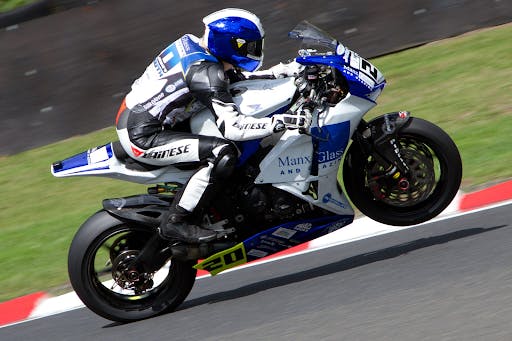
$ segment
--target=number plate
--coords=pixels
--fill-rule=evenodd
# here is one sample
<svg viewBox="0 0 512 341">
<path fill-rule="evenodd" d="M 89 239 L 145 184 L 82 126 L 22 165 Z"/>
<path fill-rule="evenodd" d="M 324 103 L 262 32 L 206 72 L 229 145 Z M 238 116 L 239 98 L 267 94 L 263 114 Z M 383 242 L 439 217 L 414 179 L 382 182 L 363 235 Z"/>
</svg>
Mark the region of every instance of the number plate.
<svg viewBox="0 0 512 341">
<path fill-rule="evenodd" d="M 208 271 L 213 276 L 223 271 L 248 262 L 245 249 L 243 242 L 229 249 L 224 250 L 211 256 L 194 266 L 195 269 Z"/>
</svg>

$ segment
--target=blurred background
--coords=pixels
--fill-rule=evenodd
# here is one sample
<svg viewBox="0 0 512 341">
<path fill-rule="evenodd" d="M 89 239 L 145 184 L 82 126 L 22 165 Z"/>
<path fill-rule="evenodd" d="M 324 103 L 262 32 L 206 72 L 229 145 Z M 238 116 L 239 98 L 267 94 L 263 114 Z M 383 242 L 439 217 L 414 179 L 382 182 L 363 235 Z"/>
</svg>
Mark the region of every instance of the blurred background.
<svg viewBox="0 0 512 341">
<path fill-rule="evenodd" d="M 180 1 L 158 0 L 143 1 L 111 0 L 100 1 L 50 0 L 42 1 L 8 0 L 0 2 L 0 96 L 0 156 L 10 155 L 36 147 L 112 125 L 120 102 L 134 79 L 138 77 L 156 54 L 182 34 L 191 33 L 200 36 L 203 29 L 202 18 L 213 11 L 227 7 L 241 7 L 254 12 L 260 17 L 266 30 L 265 67 L 293 57 L 297 47 L 295 42 L 287 40 L 287 34 L 300 20 L 307 20 L 329 32 L 351 48 L 367 58 L 381 55 L 481 28 L 509 22 L 512 16 L 512 2 L 496 0 L 467 1 L 461 0 L 407 0 L 381 1 L 377 0 L 309 1 L 244 0 L 240 1 L 221 0 L 184 3 Z"/>
</svg>

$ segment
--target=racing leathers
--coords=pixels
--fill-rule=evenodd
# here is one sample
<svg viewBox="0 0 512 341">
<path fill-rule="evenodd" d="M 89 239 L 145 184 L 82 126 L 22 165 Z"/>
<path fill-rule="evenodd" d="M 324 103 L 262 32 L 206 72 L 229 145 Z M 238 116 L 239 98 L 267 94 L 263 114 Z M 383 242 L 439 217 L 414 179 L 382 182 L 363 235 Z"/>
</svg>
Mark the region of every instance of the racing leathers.
<svg viewBox="0 0 512 341">
<path fill-rule="evenodd" d="M 270 117 L 258 118 L 241 115 L 228 90 L 229 82 L 221 62 L 202 48 L 197 37 L 187 34 L 171 44 L 160 53 L 132 85 L 119 110 L 116 120 L 116 126 L 121 145 L 131 158 L 143 163 L 157 166 L 172 165 L 189 165 L 196 166 L 197 170 L 179 192 L 172 203 L 168 218 L 161 221 L 160 234 L 166 239 L 177 239 L 195 243 L 212 240 L 217 236 L 213 231 L 186 223 L 186 217 L 197 208 L 204 207 L 215 193 L 218 186 L 231 175 L 238 157 L 238 150 L 231 141 L 241 141 L 265 137 L 282 128 L 279 121 Z M 213 113 L 218 128 L 224 138 L 192 134 L 189 130 L 181 128 L 183 122 L 206 107 Z"/>
</svg>

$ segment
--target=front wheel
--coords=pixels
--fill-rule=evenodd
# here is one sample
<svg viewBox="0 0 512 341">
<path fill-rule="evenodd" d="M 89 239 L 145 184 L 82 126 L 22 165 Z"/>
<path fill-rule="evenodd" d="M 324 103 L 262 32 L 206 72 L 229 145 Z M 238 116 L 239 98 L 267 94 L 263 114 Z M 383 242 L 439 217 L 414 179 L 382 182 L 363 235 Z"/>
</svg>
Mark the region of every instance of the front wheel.
<svg viewBox="0 0 512 341">
<path fill-rule="evenodd" d="M 78 296 L 87 307 L 97 314 L 111 320 L 121 322 L 129 322 L 148 318 L 174 309 L 182 303 L 191 290 L 194 283 L 197 270 L 193 269 L 193 263 L 174 260 L 170 260 L 159 270 L 154 273 L 145 273 L 132 266 L 133 261 L 155 233 L 152 229 L 123 222 L 112 216 L 105 211 L 100 211 L 87 220 L 78 231 L 73 240 L 68 254 L 68 270 L 71 283 Z"/>
<path fill-rule="evenodd" d="M 459 152 L 454 142 L 442 129 L 430 122 L 413 117 L 397 133 L 396 142 L 402 158 L 409 168 L 408 174 L 395 176 L 386 174 L 386 170 L 373 155 L 364 155 L 357 143 L 352 143 L 346 154 L 343 169 L 343 177 L 346 193 L 355 205 L 362 213 L 375 220 L 385 224 L 401 226 L 418 224 L 427 221 L 441 213 L 452 201 L 460 186 L 462 175 L 462 164 Z"/>
</svg>

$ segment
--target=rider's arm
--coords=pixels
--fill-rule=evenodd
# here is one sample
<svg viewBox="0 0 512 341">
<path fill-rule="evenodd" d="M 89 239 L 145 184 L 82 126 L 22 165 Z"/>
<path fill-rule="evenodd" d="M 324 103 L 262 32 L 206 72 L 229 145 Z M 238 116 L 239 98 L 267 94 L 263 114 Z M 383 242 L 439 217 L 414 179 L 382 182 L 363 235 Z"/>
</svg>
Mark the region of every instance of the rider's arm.
<svg viewBox="0 0 512 341">
<path fill-rule="evenodd" d="M 215 117 L 217 126 L 225 138 L 235 141 L 240 141 L 261 138 L 268 136 L 274 131 L 275 123 L 271 117 L 257 118 L 246 116 L 240 113 L 228 90 L 228 82 L 225 78 L 224 71 L 222 65 L 218 63 L 207 62 L 203 62 L 199 64 L 191 66 L 186 76 L 187 83 L 192 94 L 201 102 L 212 111 Z"/>
<path fill-rule="evenodd" d="M 240 81 L 250 79 L 248 80 L 257 79 L 273 79 L 287 77 L 291 77 L 296 76 L 303 70 L 304 66 L 294 61 L 286 63 L 280 63 L 266 70 L 262 70 L 253 72 L 248 72 L 244 71 L 242 72 L 231 69 L 226 72 L 231 84 Z"/>
<path fill-rule="evenodd" d="M 244 76 L 249 79 L 266 78 L 280 78 L 297 76 L 303 69 L 305 67 L 294 60 L 287 63 L 280 63 L 270 68 L 270 69 L 252 72 L 243 72 Z"/>
</svg>

